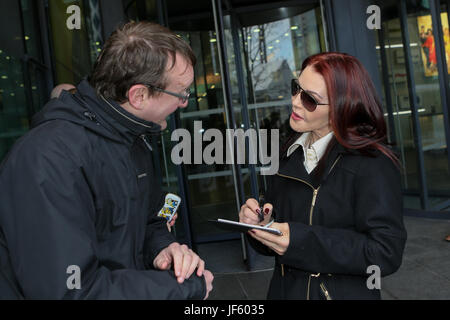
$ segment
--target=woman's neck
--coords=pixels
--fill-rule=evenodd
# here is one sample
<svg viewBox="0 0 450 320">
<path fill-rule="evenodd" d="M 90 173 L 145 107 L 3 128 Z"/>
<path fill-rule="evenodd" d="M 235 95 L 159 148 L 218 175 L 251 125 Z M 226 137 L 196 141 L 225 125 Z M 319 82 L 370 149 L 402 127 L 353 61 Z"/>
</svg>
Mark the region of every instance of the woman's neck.
<svg viewBox="0 0 450 320">
<path fill-rule="evenodd" d="M 332 131 L 330 130 L 326 131 L 328 132 L 320 132 L 312 131 L 310 132 L 309 141 L 309 146 L 310 146 L 317 141 Z"/>
</svg>

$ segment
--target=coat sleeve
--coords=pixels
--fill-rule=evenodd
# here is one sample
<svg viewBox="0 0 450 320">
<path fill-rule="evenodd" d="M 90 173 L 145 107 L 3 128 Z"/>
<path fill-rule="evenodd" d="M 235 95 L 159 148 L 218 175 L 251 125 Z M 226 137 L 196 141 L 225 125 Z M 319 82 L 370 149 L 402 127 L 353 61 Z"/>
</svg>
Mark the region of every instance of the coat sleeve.
<svg viewBox="0 0 450 320">
<path fill-rule="evenodd" d="M 149 218 L 147 224 L 145 238 L 144 249 L 145 257 L 144 255 L 146 267 L 149 269 L 153 268 L 153 262 L 159 252 L 168 246 L 172 243 L 176 241 L 175 237 L 168 231 L 166 219 L 157 216 L 158 212 L 149 212 Z M 158 205 L 157 205 L 155 210 L 159 210 L 164 204 L 165 193 L 161 191 L 159 197 Z"/>
<path fill-rule="evenodd" d="M 53 139 L 58 143 L 46 143 L 39 147 L 35 140 L 22 139 L 0 170 L 0 221 L 7 243 L 15 275 L 25 297 L 29 299 L 203 299 L 206 294 L 204 277 L 193 276 L 180 286 L 171 272 L 155 270 L 139 270 L 129 269 L 111 270 L 105 267 L 98 258 L 98 244 L 94 225 L 95 211 L 93 198 L 76 154 L 72 153 L 68 147 L 64 147 L 56 136 L 46 138 Z M 76 287 L 78 279 L 80 286 Z"/>
<path fill-rule="evenodd" d="M 314 273 L 318 272 L 336 274 L 367 275 L 367 268 L 372 265 L 378 266 L 383 277 L 396 271 L 401 265 L 403 252 L 406 240 L 406 232 L 403 222 L 403 209 L 401 187 L 399 171 L 387 157 L 381 156 L 377 158 L 366 158 L 363 165 L 358 171 L 354 188 L 355 195 L 354 208 L 355 229 L 338 229 L 315 225 L 311 226 L 296 222 L 290 222 L 290 244 L 284 256 L 280 258 L 280 262 Z M 339 208 L 335 208 L 336 212 L 331 214 L 339 215 Z"/>
</svg>

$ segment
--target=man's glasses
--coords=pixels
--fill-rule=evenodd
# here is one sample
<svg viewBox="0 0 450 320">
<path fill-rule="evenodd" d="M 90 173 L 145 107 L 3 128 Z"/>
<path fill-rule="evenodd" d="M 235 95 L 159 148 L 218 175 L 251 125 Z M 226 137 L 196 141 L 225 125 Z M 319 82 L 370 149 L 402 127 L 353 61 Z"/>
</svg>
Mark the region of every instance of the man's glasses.
<svg viewBox="0 0 450 320">
<path fill-rule="evenodd" d="M 299 84 L 297 79 L 292 79 L 291 82 L 291 91 L 292 97 L 293 97 L 297 96 L 300 92 L 300 96 L 302 104 L 309 112 L 314 112 L 318 105 L 327 105 L 329 104 L 319 103 L 317 102 L 314 97 L 313 97 L 302 88 Z"/>
<path fill-rule="evenodd" d="M 150 85 L 144 85 L 156 91 L 162 92 L 175 97 L 179 98 L 183 104 L 189 99 L 191 93 L 189 88 L 185 90 L 185 93 L 183 94 L 176 93 L 162 89 L 158 87 Z"/>
</svg>

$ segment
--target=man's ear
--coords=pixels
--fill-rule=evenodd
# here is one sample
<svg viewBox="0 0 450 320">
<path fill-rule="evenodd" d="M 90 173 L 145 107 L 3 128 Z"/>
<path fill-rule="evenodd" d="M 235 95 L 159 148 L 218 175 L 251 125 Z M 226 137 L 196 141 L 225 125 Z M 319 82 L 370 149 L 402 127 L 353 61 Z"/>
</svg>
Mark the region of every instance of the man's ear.
<svg viewBox="0 0 450 320">
<path fill-rule="evenodd" d="M 139 84 L 136 84 L 131 87 L 128 91 L 128 99 L 129 105 L 133 108 L 137 110 L 142 110 L 144 107 L 144 101 L 149 98 L 149 92 L 147 87 L 143 85 Z"/>
</svg>

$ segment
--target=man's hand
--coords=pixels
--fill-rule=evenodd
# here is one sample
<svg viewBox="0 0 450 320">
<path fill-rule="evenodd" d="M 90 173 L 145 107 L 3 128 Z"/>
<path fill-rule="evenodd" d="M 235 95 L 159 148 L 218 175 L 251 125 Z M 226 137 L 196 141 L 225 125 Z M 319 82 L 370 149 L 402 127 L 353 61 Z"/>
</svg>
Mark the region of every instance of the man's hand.
<svg viewBox="0 0 450 320">
<path fill-rule="evenodd" d="M 205 262 L 196 254 L 190 249 L 185 245 L 181 245 L 175 242 L 170 245 L 166 248 L 161 251 L 156 257 L 153 262 L 154 268 L 162 270 L 167 270 L 171 269 L 172 265 L 179 284 L 183 283 L 185 279 L 188 279 L 197 268 L 197 276 L 201 277 L 205 269 Z"/>
<path fill-rule="evenodd" d="M 213 287 L 212 283 L 214 279 L 214 277 L 212 273 L 208 270 L 204 270 L 204 274 L 206 285 L 206 295 L 204 299 L 205 301 L 208 297 L 210 292 L 212 291 Z"/>
<path fill-rule="evenodd" d="M 177 217 L 178 219 L 178 215 L 176 212 L 174 216 L 173 216 L 171 221 L 166 223 L 167 227 L 169 232 L 171 232 L 171 226 L 172 228 L 175 224 Z"/>
</svg>

